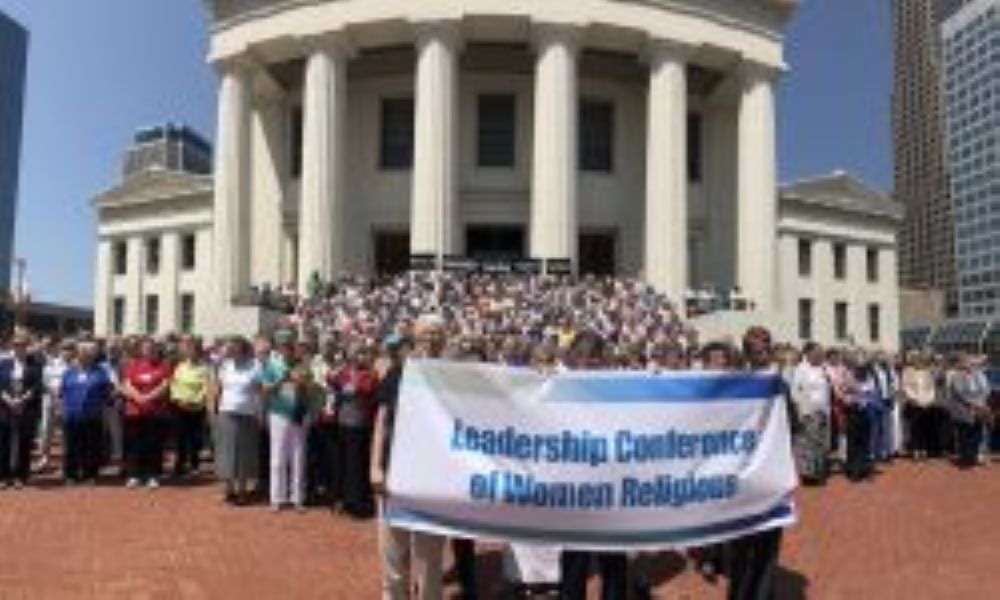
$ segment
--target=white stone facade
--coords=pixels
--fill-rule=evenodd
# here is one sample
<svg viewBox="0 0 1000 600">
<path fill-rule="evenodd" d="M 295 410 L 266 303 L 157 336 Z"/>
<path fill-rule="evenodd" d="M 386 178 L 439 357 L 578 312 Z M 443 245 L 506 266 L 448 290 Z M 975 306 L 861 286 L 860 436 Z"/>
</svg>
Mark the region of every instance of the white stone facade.
<svg viewBox="0 0 1000 600">
<path fill-rule="evenodd" d="M 777 265 L 781 318 L 776 321 L 780 338 L 794 342 L 812 340 L 827 345 L 850 345 L 894 351 L 898 348 L 900 332 L 897 237 L 903 214 L 902 205 L 871 189 L 843 172 L 805 180 L 782 187 L 778 233 L 779 261 Z"/>
<path fill-rule="evenodd" d="M 220 75 L 213 247 L 217 303 L 224 308 L 253 284 L 304 284 L 314 271 L 326 279 L 344 271 L 372 271 L 383 265 L 390 234 L 403 234 L 411 254 L 472 254 L 489 235 L 505 236 L 507 249 L 535 258 L 570 259 L 584 271 L 599 262 L 617 272 L 642 276 L 675 295 L 699 285 L 739 286 L 765 314 L 777 307 L 775 270 L 745 256 L 776 256 L 774 86 L 783 67 L 782 34 L 796 2 L 771 0 L 734 3 L 715 0 L 551 0 L 546 2 L 466 0 L 415 3 L 398 0 L 207 1 L 213 24 L 210 57 Z M 513 148 L 509 160 L 497 165 L 479 156 L 484 127 L 480 119 L 485 96 L 509 97 L 509 130 L 498 133 Z M 406 164 L 385 165 L 387 100 L 413 99 L 412 140 Z M 601 129 L 610 142 L 595 141 L 589 112 L 580 112 L 591 99 L 609 107 L 611 124 Z M 579 162 L 588 145 L 610 146 L 606 168 L 589 168 Z"/>
<path fill-rule="evenodd" d="M 102 209 L 98 277 L 97 330 L 110 332 L 115 296 L 139 302 L 159 284 L 166 292 L 193 278 L 206 284 L 198 290 L 197 329 L 209 334 L 253 330 L 262 320 L 258 310 L 236 306 L 234 299 L 255 285 L 304 285 L 311 273 L 371 272 L 385 267 L 390 254 L 466 254 L 494 250 L 487 239 L 530 258 L 571 258 L 581 270 L 605 268 L 620 274 L 642 276 L 678 298 L 688 288 L 739 288 L 758 310 L 751 318 L 789 331 L 785 318 L 798 308 L 785 280 L 786 208 L 776 200 L 775 86 L 783 69 L 783 30 L 797 3 L 790 0 L 546 0 L 404 2 L 398 0 L 208 0 L 212 31 L 210 58 L 220 74 L 214 186 L 204 206 L 166 210 L 170 218 L 154 226 L 151 206 Z M 112 240 L 172 229 L 177 218 L 197 227 L 199 260 L 196 274 L 162 272 L 153 278 L 111 275 Z M 175 298 L 161 304 L 160 331 L 179 328 Z M 124 331 L 142 331 L 148 318 L 129 300 Z M 507 121 L 499 128 L 482 116 L 497 98 Z M 822 337 L 827 328 L 817 304 L 816 333 Z M 128 257 L 141 268 L 142 243 Z M 886 308 L 886 340 L 895 314 Z M 174 244 L 164 236 L 164 256 Z"/>
<path fill-rule="evenodd" d="M 154 170 L 132 176 L 121 184 L 101 194 L 95 201 L 98 214 L 98 238 L 94 314 L 94 329 L 97 334 L 107 336 L 141 333 L 160 334 L 185 330 L 198 331 L 212 323 L 212 253 L 212 177 L 161 170 Z M 151 259 L 150 252 L 159 253 L 159 260 Z"/>
</svg>

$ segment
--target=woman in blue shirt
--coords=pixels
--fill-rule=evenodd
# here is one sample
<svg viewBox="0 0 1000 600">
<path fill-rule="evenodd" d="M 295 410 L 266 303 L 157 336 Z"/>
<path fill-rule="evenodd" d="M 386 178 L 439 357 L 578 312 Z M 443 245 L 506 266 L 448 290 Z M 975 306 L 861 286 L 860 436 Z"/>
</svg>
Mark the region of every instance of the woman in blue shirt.
<svg viewBox="0 0 1000 600">
<path fill-rule="evenodd" d="M 65 483 L 69 485 L 85 480 L 92 485 L 96 483 L 102 457 L 102 422 L 103 410 L 110 402 L 114 388 L 107 371 L 97 361 L 97 347 L 90 342 L 79 344 L 76 353 L 77 359 L 64 374 L 60 390 L 65 449 L 63 471 Z"/>
</svg>

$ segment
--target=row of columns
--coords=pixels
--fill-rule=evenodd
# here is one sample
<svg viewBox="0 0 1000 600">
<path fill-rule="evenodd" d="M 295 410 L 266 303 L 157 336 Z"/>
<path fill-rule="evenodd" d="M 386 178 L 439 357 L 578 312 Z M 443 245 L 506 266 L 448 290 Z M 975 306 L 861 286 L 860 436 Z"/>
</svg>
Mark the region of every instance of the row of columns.
<svg viewBox="0 0 1000 600">
<path fill-rule="evenodd" d="M 538 25 L 534 42 L 536 52 L 530 250 L 535 258 L 577 258 L 578 207 L 577 131 L 579 30 L 568 25 Z M 345 266 L 345 189 L 346 73 L 351 50 L 338 34 L 333 34 L 307 42 L 298 274 L 303 286 L 314 272 L 328 280 Z M 415 130 L 411 206 L 411 251 L 415 254 L 456 253 L 458 236 L 458 84 L 462 36 L 457 22 L 443 21 L 418 24 L 415 106 Z M 645 277 L 658 288 L 677 297 L 688 287 L 687 70 L 689 49 L 673 42 L 653 41 L 649 47 L 645 232 Z M 775 292 L 776 173 L 773 70 L 749 65 L 741 70 L 742 86 L 738 102 L 736 279 L 743 292 L 763 310 L 772 309 Z M 215 199 L 215 280 L 224 301 L 249 288 L 250 123 L 253 68 L 242 60 L 223 63 L 220 86 Z"/>
</svg>

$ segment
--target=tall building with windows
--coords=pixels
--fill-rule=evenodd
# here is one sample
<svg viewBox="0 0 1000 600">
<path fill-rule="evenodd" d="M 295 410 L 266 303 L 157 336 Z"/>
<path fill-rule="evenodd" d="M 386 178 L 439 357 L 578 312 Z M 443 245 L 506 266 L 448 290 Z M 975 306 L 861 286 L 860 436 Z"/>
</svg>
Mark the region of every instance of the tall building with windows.
<svg viewBox="0 0 1000 600">
<path fill-rule="evenodd" d="M 19 175 L 24 92 L 27 56 L 28 34 L 23 27 L 0 11 L 0 297 L 5 295 L 11 282 L 11 269 L 14 258 L 14 229 L 15 225 Z"/>
<path fill-rule="evenodd" d="M 960 316 L 966 318 L 1000 317 L 1000 0 L 975 0 L 967 3 L 944 22 L 941 32 L 951 198 L 953 206 Z"/>
<path fill-rule="evenodd" d="M 900 279 L 903 287 L 943 290 L 947 298 L 948 312 L 954 312 L 957 305 L 952 213 L 946 145 L 942 87 L 942 70 L 939 32 L 941 23 L 968 0 L 892 0 L 895 58 L 893 99 L 894 175 L 894 195 L 907 209 L 900 235 Z"/>
</svg>

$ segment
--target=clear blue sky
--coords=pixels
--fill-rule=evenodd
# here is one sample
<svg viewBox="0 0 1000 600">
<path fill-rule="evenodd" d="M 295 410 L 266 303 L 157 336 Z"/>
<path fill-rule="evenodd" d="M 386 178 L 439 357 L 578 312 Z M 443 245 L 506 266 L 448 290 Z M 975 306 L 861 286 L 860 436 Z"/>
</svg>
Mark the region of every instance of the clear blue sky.
<svg viewBox="0 0 1000 600">
<path fill-rule="evenodd" d="M 214 132 L 215 78 L 205 61 L 207 36 L 201 0 L 0 0 L 0 9 L 25 25 L 31 33 L 16 251 L 29 260 L 29 276 L 35 298 L 91 305 L 96 223 L 89 199 L 118 180 L 122 150 L 137 127 L 172 120 L 184 122 L 211 136 Z M 784 181 L 841 167 L 886 190 L 891 182 L 889 95 L 891 80 L 891 33 L 888 2 L 868 0 L 806 0 L 791 26 L 788 43 L 789 74 L 783 80 L 779 105 L 781 177 Z"/>
</svg>

